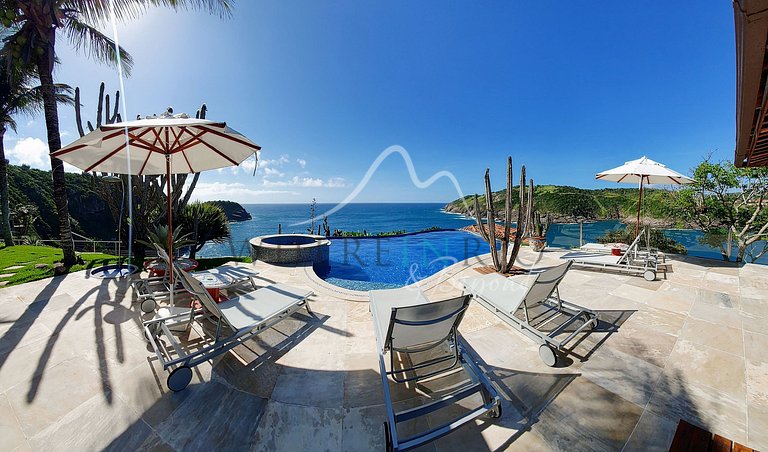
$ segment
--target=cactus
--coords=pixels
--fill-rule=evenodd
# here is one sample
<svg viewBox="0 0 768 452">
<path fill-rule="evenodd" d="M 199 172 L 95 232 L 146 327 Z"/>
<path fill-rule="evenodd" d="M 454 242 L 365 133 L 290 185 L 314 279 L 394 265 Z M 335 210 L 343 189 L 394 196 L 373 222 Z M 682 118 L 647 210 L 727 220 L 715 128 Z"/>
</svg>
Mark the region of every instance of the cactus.
<svg viewBox="0 0 768 452">
<path fill-rule="evenodd" d="M 327 236 L 328 238 L 331 234 L 327 216 L 324 216 L 322 225 L 323 231 L 323 235 Z"/>
<path fill-rule="evenodd" d="M 167 214 L 165 186 L 167 180 L 165 176 L 133 176 L 121 175 L 126 193 L 129 182 L 133 189 L 134 213 L 132 225 L 135 238 L 142 238 L 158 224 L 164 224 Z M 119 112 L 120 92 L 116 90 L 112 107 L 109 95 L 105 95 L 105 85 L 103 81 L 99 87 L 99 94 L 96 112 L 96 127 L 123 121 Z M 171 205 L 175 216 L 187 205 L 201 173 L 194 173 L 192 181 L 186 188 L 188 174 L 171 175 L 172 194 Z M 118 222 L 121 203 L 121 186 L 105 183 L 100 178 L 106 174 L 93 172 L 94 190 L 108 205 L 114 221 Z M 78 86 L 75 90 L 75 118 L 78 132 L 81 137 L 86 134 L 82 121 L 80 97 L 80 89 Z M 197 119 L 205 119 L 207 106 L 203 104 L 196 114 Z M 143 259 L 144 248 L 137 245 L 136 250 L 137 258 Z M 85 121 L 88 131 L 96 130 L 90 121 Z M 124 235 L 128 228 L 122 228 Z M 137 119 L 142 117 L 138 114 Z"/>
<path fill-rule="evenodd" d="M 519 188 L 519 202 L 517 218 L 517 226 L 512 243 L 511 249 L 509 248 L 511 232 L 513 173 L 512 164 L 512 158 L 508 156 L 507 165 L 507 184 L 505 198 L 504 231 L 502 241 L 501 250 L 496 249 L 496 230 L 495 225 L 496 213 L 493 203 L 489 168 L 485 173 L 485 182 L 486 220 L 484 226 L 478 195 L 474 196 L 475 219 L 481 236 L 489 244 L 494 268 L 498 273 L 507 274 L 514 270 L 514 264 L 520 249 L 523 232 L 530 219 L 530 192 L 528 198 L 528 203 L 526 203 L 526 173 L 525 166 L 521 166 L 521 174 Z"/>
</svg>

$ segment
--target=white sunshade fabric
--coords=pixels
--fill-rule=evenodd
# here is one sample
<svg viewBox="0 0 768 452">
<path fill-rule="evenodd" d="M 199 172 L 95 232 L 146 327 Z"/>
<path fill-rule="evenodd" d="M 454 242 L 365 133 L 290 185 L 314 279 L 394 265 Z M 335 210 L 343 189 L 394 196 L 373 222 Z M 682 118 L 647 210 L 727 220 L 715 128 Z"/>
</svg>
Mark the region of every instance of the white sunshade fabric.
<svg viewBox="0 0 768 452">
<path fill-rule="evenodd" d="M 596 179 L 608 181 L 639 184 L 642 178 L 643 184 L 671 184 L 680 185 L 693 183 L 694 180 L 666 167 L 666 166 L 644 156 L 639 159 L 626 162 L 624 165 L 596 174 Z"/>
<path fill-rule="evenodd" d="M 87 172 L 92 171 L 139 175 L 158 175 L 167 174 L 166 155 L 170 155 L 170 174 L 192 173 L 238 165 L 261 148 L 238 132 L 228 127 L 224 122 L 187 118 L 160 117 L 103 125 L 53 154 L 54 156 Z M 126 145 L 126 129 L 129 137 L 129 146 Z M 128 146 L 130 149 L 130 166 L 128 163 Z"/>
</svg>

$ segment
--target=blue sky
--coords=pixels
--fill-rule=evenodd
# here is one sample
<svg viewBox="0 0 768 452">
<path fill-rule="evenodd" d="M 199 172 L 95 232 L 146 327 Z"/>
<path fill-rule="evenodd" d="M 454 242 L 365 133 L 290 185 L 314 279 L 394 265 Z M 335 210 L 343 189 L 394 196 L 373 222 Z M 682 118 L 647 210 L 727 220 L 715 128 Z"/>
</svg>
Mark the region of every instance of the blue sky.
<svg viewBox="0 0 768 452">
<path fill-rule="evenodd" d="M 506 155 L 513 156 L 516 173 L 523 163 L 536 183 L 599 187 L 616 186 L 594 180 L 594 174 L 645 154 L 685 174 L 708 153 L 716 159 L 732 159 L 735 139 L 735 61 L 732 5 L 728 2 L 616 2 L 488 2 L 479 7 L 469 2 L 344 1 L 312 2 L 291 0 L 264 2 L 238 1 L 232 18 L 225 21 L 203 13 L 156 10 L 118 28 L 120 42 L 135 58 L 133 73 L 125 81 L 128 115 L 161 113 L 170 104 L 176 111 L 193 114 L 203 101 L 209 106 L 208 118 L 225 121 L 263 147 L 261 163 L 255 177 L 250 167 L 203 173 L 196 196 L 202 199 L 230 199 L 244 203 L 277 202 L 338 202 L 350 194 L 379 154 L 391 145 L 401 145 L 410 155 L 422 181 L 440 170 L 454 173 L 465 194 L 481 191 L 483 170 L 490 166 L 495 188 L 503 188 Z M 445 178 L 424 189 L 415 187 L 400 156 L 387 158 L 355 201 L 362 202 L 446 202 L 458 197 L 453 185 Z M 108 93 L 118 89 L 117 71 L 75 53 L 61 36 L 56 81 L 82 87 L 84 117 L 93 118 L 99 82 L 106 81 Z M 43 117 L 19 120 L 19 133 L 5 138 L 10 162 L 48 168 Z M 59 107 L 64 145 L 77 138 L 73 110 Z"/>
</svg>

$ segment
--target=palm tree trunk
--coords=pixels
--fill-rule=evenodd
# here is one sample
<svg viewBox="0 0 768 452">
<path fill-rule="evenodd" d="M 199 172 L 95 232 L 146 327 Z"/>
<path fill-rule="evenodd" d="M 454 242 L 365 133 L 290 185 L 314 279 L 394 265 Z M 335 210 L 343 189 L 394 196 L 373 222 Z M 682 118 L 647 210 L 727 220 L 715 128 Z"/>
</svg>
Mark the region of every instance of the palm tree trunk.
<svg viewBox="0 0 768 452">
<path fill-rule="evenodd" d="M 14 244 L 10 225 L 10 217 L 7 172 L 7 163 L 4 151 L 4 146 L 3 141 L 6 130 L 4 126 L 0 126 L 0 211 L 2 215 L 2 220 L 0 223 L 0 230 L 6 246 L 11 246 Z"/>
<path fill-rule="evenodd" d="M 44 53 L 37 58 L 38 73 L 42 89 L 48 142 L 50 154 L 61 149 L 61 144 L 56 95 L 53 83 L 53 50 L 55 43 L 55 30 L 51 28 L 48 38 L 48 45 L 44 47 Z M 50 156 L 53 187 L 53 197 L 59 222 L 60 243 L 64 257 L 63 262 L 66 267 L 74 265 L 76 261 L 68 208 L 65 175 L 62 160 Z"/>
</svg>

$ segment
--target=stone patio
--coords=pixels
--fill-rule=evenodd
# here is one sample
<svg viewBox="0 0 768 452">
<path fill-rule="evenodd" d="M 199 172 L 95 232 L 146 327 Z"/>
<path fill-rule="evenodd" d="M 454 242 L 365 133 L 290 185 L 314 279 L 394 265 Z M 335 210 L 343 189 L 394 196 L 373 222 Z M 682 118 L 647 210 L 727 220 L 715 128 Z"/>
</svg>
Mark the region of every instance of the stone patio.
<svg viewBox="0 0 768 452">
<path fill-rule="evenodd" d="M 167 373 L 152 359 L 140 327 L 141 317 L 128 281 L 92 279 L 86 272 L 0 289 L 0 450 L 168 449 L 173 450 L 382 450 L 384 411 L 373 330 L 365 294 L 346 291 L 318 279 L 309 267 L 284 268 L 258 263 L 263 283 L 281 282 L 314 290 L 314 318 L 301 312 L 212 363 L 197 366 L 191 386 L 179 393 L 170 393 L 165 384 Z M 676 257 L 668 280 L 648 282 L 636 276 L 572 269 L 561 286 L 562 298 L 600 311 L 599 330 L 579 338 L 561 367 L 548 368 L 539 359 L 536 345 L 473 302 L 460 330 L 466 343 L 502 394 L 504 413 L 501 419 L 482 419 L 422 449 L 427 450 L 667 450 L 680 417 L 750 447 L 768 450 L 768 338 L 765 327 L 768 316 L 768 268 L 752 264 L 738 268 L 715 261 Z M 477 273 L 470 267 L 486 264 L 487 256 L 460 263 L 422 282 L 428 298 L 435 300 L 461 293 L 454 280 Z M 524 248 L 517 264 L 525 267 L 558 264 L 560 252 L 533 253 Z M 391 386 L 399 406 L 413 405 L 424 398 L 424 392 Z M 430 416 L 412 428 L 423 428 L 440 421 Z"/>
</svg>

